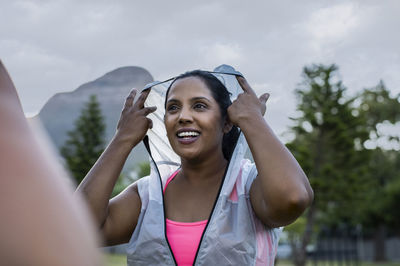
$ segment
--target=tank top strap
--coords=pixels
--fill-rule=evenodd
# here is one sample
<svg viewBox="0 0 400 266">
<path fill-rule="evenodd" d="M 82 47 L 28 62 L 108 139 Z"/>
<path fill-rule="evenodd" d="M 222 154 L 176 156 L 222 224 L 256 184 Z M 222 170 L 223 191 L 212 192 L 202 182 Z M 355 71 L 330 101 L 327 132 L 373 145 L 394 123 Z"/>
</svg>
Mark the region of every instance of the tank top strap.
<svg viewBox="0 0 400 266">
<path fill-rule="evenodd" d="M 163 190 L 164 195 L 165 193 L 165 191 L 168 185 L 178 173 L 180 169 L 176 170 L 167 180 L 165 186 Z"/>
</svg>

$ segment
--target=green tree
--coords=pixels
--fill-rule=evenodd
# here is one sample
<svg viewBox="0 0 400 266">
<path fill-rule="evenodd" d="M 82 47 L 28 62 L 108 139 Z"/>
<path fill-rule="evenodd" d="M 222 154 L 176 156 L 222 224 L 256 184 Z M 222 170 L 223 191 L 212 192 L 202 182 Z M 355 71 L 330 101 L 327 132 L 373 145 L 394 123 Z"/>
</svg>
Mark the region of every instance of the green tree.
<svg viewBox="0 0 400 266">
<path fill-rule="evenodd" d="M 400 197 L 400 161 L 399 151 L 392 148 L 399 144 L 399 136 L 384 136 L 378 129 L 382 123 L 395 124 L 400 121 L 400 95 L 392 96 L 381 80 L 378 85 L 372 88 L 366 89 L 359 95 L 360 103 L 358 109 L 360 115 L 364 116 L 368 130 L 373 140 L 385 138 L 385 142 L 395 144 L 390 148 L 383 149 L 378 147 L 371 149 L 372 157 L 368 164 L 368 181 L 373 189 L 366 191 L 364 196 L 365 202 L 359 206 L 362 213 L 361 220 L 365 232 L 373 236 L 375 249 L 375 261 L 382 261 L 386 260 L 385 253 L 385 240 L 387 232 L 399 227 L 400 215 L 398 207 L 398 200 Z"/>
<path fill-rule="evenodd" d="M 356 207 L 362 200 L 361 195 L 367 183 L 363 182 L 363 178 L 367 170 L 364 163 L 368 158 L 368 152 L 363 147 L 364 141 L 368 139 L 369 135 L 365 125 L 364 117 L 359 114 L 353 104 L 355 99 L 346 97 L 346 89 L 338 78 L 337 71 L 337 66 L 312 65 L 303 69 L 303 81 L 296 91 L 298 102 L 297 109 L 301 116 L 293 118 L 294 124 L 290 131 L 295 134 L 295 139 L 288 144 L 288 148 L 292 151 L 307 175 L 314 190 L 314 202 L 305 215 L 305 224 L 304 232 L 293 251 L 295 265 L 306 265 L 306 248 L 312 238 L 317 222 L 331 223 L 333 224 L 339 220 L 343 222 L 354 223 L 354 217 L 358 216 Z"/>
<path fill-rule="evenodd" d="M 75 122 L 75 128 L 71 131 L 68 132 L 68 138 L 61 150 L 61 154 L 65 158 L 68 169 L 78 184 L 80 183 L 104 150 L 104 142 L 105 126 L 104 119 L 101 112 L 100 106 L 95 95 L 91 95 L 88 101 L 83 108 L 80 116 Z"/>
<path fill-rule="evenodd" d="M 126 176 L 124 174 L 120 174 L 119 178 L 118 178 L 116 183 L 113 189 L 111 196 L 111 198 L 117 195 L 123 191 L 129 184 L 126 184 Z"/>
<path fill-rule="evenodd" d="M 137 177 L 140 178 L 150 175 L 150 163 L 148 162 L 142 162 L 137 165 L 138 170 L 137 173 Z"/>
<path fill-rule="evenodd" d="M 121 192 L 133 182 L 137 181 L 136 180 L 146 176 L 150 175 L 150 163 L 148 162 L 141 162 L 136 165 L 133 169 L 136 173 L 134 178 L 130 178 L 130 176 L 129 175 L 121 174 L 117 181 L 112 193 L 111 197 L 113 197 L 117 195 Z"/>
<path fill-rule="evenodd" d="M 384 150 L 379 147 L 371 151 L 372 157 L 368 164 L 368 181 L 373 189 L 364 192 L 364 196 L 365 202 L 359 206 L 362 215 L 360 221 L 363 225 L 365 237 L 372 237 L 374 241 L 374 261 L 386 261 L 385 250 L 385 241 L 388 231 L 398 227 L 400 219 L 398 208 L 398 200 L 400 196 L 400 182 L 398 182 L 400 178 L 400 169 L 398 151 L 390 150 Z"/>
<path fill-rule="evenodd" d="M 359 111 L 366 119 L 367 126 L 369 127 L 369 131 L 371 131 L 378 135 L 379 133 L 376 127 L 381 123 L 387 121 L 393 124 L 400 121 L 400 94 L 393 96 L 390 95 L 390 91 L 386 87 L 383 81 L 380 81 L 377 86 L 364 90 L 359 96 L 361 104 L 359 106 Z M 399 141 L 398 137 L 396 141 Z"/>
</svg>

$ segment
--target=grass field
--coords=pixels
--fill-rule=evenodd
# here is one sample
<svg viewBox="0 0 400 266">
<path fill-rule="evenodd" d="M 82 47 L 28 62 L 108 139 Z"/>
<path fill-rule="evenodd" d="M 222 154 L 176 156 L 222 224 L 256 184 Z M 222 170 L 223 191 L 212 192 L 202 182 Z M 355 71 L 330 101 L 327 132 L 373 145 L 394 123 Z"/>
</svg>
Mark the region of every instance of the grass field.
<svg viewBox="0 0 400 266">
<path fill-rule="evenodd" d="M 106 266 L 126 266 L 127 264 L 125 255 L 115 254 L 105 254 Z M 360 266 L 400 266 L 400 262 L 381 263 L 363 262 L 358 265 Z M 293 266 L 293 264 L 289 261 L 285 260 L 281 260 L 275 265 L 278 266 Z M 334 266 L 339 266 L 344 264 L 330 264 L 326 263 L 325 265 Z M 313 262 L 309 262 L 306 266 L 313 266 Z M 324 264 L 320 264 L 318 265 L 322 265 Z"/>
<path fill-rule="evenodd" d="M 126 255 L 114 254 L 105 254 L 105 258 L 106 264 L 104 265 L 109 266 L 126 266 L 127 264 Z"/>
</svg>

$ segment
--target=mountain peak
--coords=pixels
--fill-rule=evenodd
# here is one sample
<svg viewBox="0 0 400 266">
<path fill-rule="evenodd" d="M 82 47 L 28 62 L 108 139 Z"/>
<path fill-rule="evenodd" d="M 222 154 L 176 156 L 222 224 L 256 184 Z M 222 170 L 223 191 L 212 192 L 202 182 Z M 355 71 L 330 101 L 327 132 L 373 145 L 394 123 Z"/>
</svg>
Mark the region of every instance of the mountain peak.
<svg viewBox="0 0 400 266">
<path fill-rule="evenodd" d="M 80 86 L 77 91 L 84 89 L 88 87 L 113 87 L 126 86 L 126 84 L 141 84 L 149 81 L 153 81 L 152 75 L 145 69 L 141 67 L 133 66 L 126 66 L 124 67 L 120 67 L 107 73 L 93 81 L 87 83 Z"/>
</svg>

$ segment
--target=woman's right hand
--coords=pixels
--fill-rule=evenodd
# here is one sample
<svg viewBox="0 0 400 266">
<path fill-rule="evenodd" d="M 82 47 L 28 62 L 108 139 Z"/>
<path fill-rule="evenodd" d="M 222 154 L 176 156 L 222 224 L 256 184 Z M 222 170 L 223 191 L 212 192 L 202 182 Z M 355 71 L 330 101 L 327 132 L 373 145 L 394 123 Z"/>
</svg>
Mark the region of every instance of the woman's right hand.
<svg viewBox="0 0 400 266">
<path fill-rule="evenodd" d="M 133 103 L 138 90 L 133 89 L 130 93 L 126 99 L 117 127 L 116 134 L 115 138 L 116 138 L 132 146 L 132 148 L 136 145 L 143 139 L 146 134 L 148 129 L 153 127 L 152 120 L 146 117 L 147 115 L 155 111 L 157 107 L 144 107 L 144 103 L 151 89 L 143 90 L 135 103 Z"/>
</svg>

